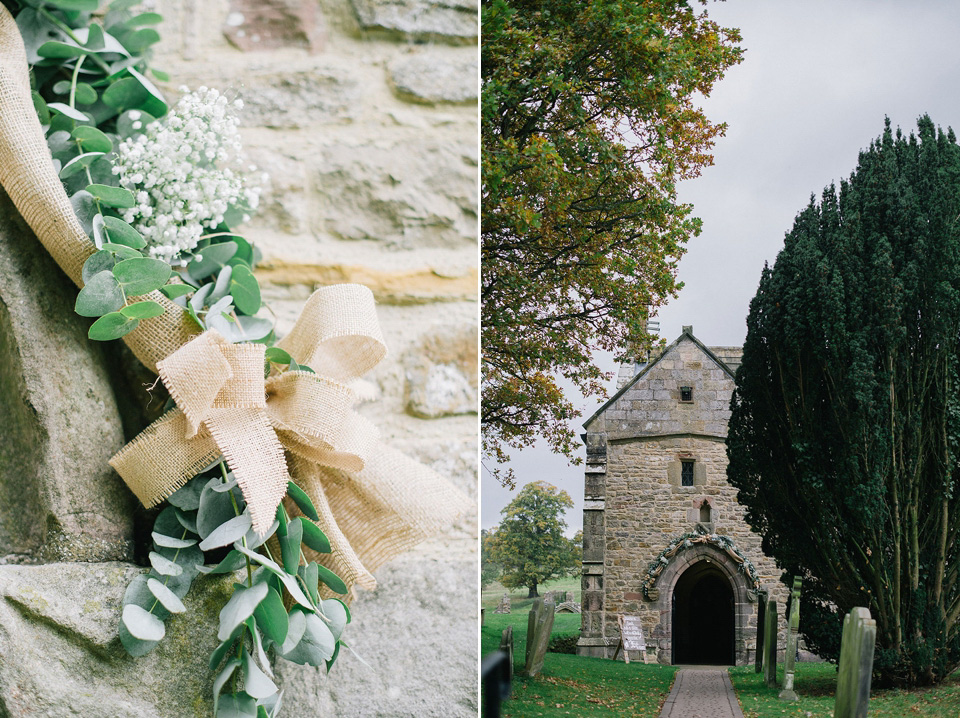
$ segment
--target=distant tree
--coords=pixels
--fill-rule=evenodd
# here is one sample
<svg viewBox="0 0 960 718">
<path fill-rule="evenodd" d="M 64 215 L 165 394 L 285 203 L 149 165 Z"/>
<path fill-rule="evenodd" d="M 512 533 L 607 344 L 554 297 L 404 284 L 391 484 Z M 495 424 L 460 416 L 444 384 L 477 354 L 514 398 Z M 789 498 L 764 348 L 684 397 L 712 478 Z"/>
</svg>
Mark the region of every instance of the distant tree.
<svg viewBox="0 0 960 718">
<path fill-rule="evenodd" d="M 720 27 L 684 0 L 482 0 L 482 315 L 483 337 L 482 398 L 483 445 L 488 469 L 504 483 L 512 485 L 512 473 L 497 467 L 508 459 L 508 447 L 523 447 L 542 437 L 554 451 L 573 457 L 578 445 L 567 421 L 578 414 L 556 384 L 557 374 L 571 380 L 585 395 L 602 394 L 605 376 L 591 361 L 595 349 L 619 350 L 631 343 L 638 351 L 651 340 L 645 330 L 648 313 L 677 293 L 676 266 L 688 238 L 700 233 L 700 223 L 676 197 L 676 181 L 697 176 L 712 160 L 709 150 L 726 126 L 712 124 L 695 104 L 741 56 L 739 31 Z"/>
<path fill-rule="evenodd" d="M 499 580 L 502 570 L 500 565 L 492 559 L 492 543 L 496 530 L 481 529 L 481 589 Z"/>
<path fill-rule="evenodd" d="M 538 597 L 538 584 L 567 575 L 574 559 L 570 541 L 563 534 L 566 524 L 563 518 L 564 510 L 574 505 L 568 493 L 542 481 L 527 483 L 501 512 L 504 517 L 490 540 L 491 558 L 502 567 L 501 583 L 507 588 L 529 587 L 528 597 Z"/>
<path fill-rule="evenodd" d="M 878 631 L 874 668 L 882 684 L 907 685 L 939 683 L 960 664 L 960 273 L 960 152 L 953 131 L 941 132 L 926 115 L 908 138 L 892 131 L 888 120 L 882 136 L 861 153 L 856 170 L 837 190 L 832 185 L 798 215 L 772 270 L 765 268 L 747 320 L 747 336 L 733 400 L 728 439 L 729 479 L 738 490 L 749 524 L 763 536 L 763 547 L 788 574 L 804 575 L 800 628 L 813 649 L 827 658 L 838 658 L 842 616 L 854 606 L 869 607 Z"/>
<path fill-rule="evenodd" d="M 569 575 L 574 576 L 580 576 L 582 572 L 583 550 L 583 529 L 577 531 L 573 538 L 569 539 L 571 556 L 571 567 L 569 570 Z"/>
</svg>

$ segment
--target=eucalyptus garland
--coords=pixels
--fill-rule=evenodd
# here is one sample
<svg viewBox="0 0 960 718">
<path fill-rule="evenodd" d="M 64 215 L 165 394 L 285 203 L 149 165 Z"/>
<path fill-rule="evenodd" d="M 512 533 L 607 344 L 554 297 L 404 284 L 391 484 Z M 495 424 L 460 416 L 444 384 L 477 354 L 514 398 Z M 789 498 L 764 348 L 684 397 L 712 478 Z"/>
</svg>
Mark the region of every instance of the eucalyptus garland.
<svg viewBox="0 0 960 718">
<path fill-rule="evenodd" d="M 650 592 L 662 572 L 674 557 L 683 550 L 691 548 L 696 544 L 709 544 L 732 555 L 738 565 L 738 571 L 746 575 L 754 589 L 760 588 L 760 580 L 755 567 L 730 537 L 720 534 L 698 531 L 685 533 L 673 539 L 659 554 L 656 559 L 649 564 L 642 586 L 642 592 L 646 598 L 650 599 Z"/>
<path fill-rule="evenodd" d="M 83 265 L 83 288 L 77 296 L 76 313 L 96 319 L 88 330 L 91 340 L 116 340 L 164 310 L 158 302 L 131 299 L 159 290 L 184 308 L 201 328 L 214 328 L 232 342 L 249 341 L 267 344 L 265 376 L 274 364 L 311 372 L 274 344 L 273 322 L 255 316 L 261 309 L 261 291 L 252 271 L 259 252 L 232 228 L 253 213 L 260 195 L 255 180 L 223 165 L 239 157 L 235 115 L 241 104 L 205 87 L 188 94 L 172 110 L 148 76 L 165 82 L 170 78 L 149 66 L 152 46 L 161 39 L 153 27 L 163 19 L 155 12 L 137 12 L 138 0 L 114 0 L 101 9 L 99 0 L 2 0 L 14 12 L 30 61 L 34 103 L 57 169 L 79 221 L 98 249 Z M 183 599 L 199 574 L 237 574 L 234 592 L 219 614 L 218 645 L 208 662 L 214 678 L 213 701 L 216 716 L 274 717 L 279 714 L 281 693 L 273 678 L 270 654 L 301 664 L 332 667 L 351 613 L 340 599 L 320 597 L 321 583 L 337 595 L 349 589 L 335 573 L 304 556 L 303 546 L 324 554 L 331 550 L 328 539 L 314 522 L 320 519 L 308 496 L 291 481 L 286 496 L 304 515 L 292 518 L 281 502 L 272 527 L 263 535 L 255 534 L 245 500 L 225 462 L 220 459 L 172 494 L 153 525 L 149 572 L 137 577 L 126 590 L 119 630 L 121 642 L 133 657 L 150 652 L 165 635 L 165 621 L 186 610 Z M 273 537 L 280 550 L 276 556 L 266 542 Z"/>
</svg>

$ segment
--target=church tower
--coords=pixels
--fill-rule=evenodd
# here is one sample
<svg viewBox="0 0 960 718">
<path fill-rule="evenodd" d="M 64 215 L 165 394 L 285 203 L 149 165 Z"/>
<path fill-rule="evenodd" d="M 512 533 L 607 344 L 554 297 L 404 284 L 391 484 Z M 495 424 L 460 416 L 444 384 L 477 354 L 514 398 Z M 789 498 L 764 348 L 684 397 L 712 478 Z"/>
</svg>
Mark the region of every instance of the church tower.
<svg viewBox="0 0 960 718">
<path fill-rule="evenodd" d="M 586 458 L 582 582 L 582 624 L 578 655 L 613 658 L 619 638 L 618 614 L 640 616 L 649 659 L 668 664 L 747 664 L 755 659 L 759 595 L 765 592 L 780 605 L 780 631 L 785 628 L 782 615 L 788 592 L 772 559 L 762 554 L 760 539 L 743 520 L 745 510 L 737 501 L 737 490 L 726 481 L 726 438 L 735 373 L 743 351 L 738 347 L 706 347 L 686 325 L 680 337 L 648 362 L 622 368 L 619 391 L 585 423 Z"/>
</svg>

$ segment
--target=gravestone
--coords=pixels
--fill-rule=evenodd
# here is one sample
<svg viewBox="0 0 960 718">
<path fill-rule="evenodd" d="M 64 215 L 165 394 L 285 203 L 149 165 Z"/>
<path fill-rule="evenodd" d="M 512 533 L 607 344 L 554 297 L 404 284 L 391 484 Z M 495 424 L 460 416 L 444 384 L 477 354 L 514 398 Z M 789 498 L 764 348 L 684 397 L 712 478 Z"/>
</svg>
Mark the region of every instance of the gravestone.
<svg viewBox="0 0 960 718">
<path fill-rule="evenodd" d="M 528 616 L 528 626 L 524 674 L 529 677 L 535 677 L 542 669 L 550 639 L 554 620 L 555 604 L 537 598 Z"/>
<path fill-rule="evenodd" d="M 779 699 L 793 701 L 799 700 L 794 690 L 795 662 L 798 646 L 799 610 L 800 589 L 802 581 L 800 577 L 795 577 L 791 594 L 784 666 L 785 670 L 784 687 L 779 695 Z"/>
<path fill-rule="evenodd" d="M 581 604 L 573 601 L 567 601 L 557 605 L 556 613 L 574 613 L 578 614 L 581 613 Z"/>
<path fill-rule="evenodd" d="M 497 607 L 494 611 L 495 614 L 511 614 L 511 604 L 509 595 L 506 593 L 504 593 Z"/>
<path fill-rule="evenodd" d="M 512 679 L 514 671 L 514 665 L 513 660 L 514 649 L 513 626 L 509 626 L 503 630 L 499 649 L 507 654 L 509 662 L 509 677 Z"/>
<path fill-rule="evenodd" d="M 763 669 L 765 684 L 770 687 L 775 687 L 777 683 L 776 673 L 777 661 L 777 604 L 775 600 L 769 600 L 766 607 L 763 650 Z"/>
<path fill-rule="evenodd" d="M 854 607 L 844 619 L 835 703 L 834 718 L 866 718 L 869 704 L 873 660 L 876 638 L 876 624 L 867 608 Z"/>
<path fill-rule="evenodd" d="M 755 673 L 761 673 L 763 664 L 763 651 L 765 631 L 765 614 L 768 597 L 766 591 L 758 591 L 758 598 L 757 623 L 757 634 L 755 648 Z"/>
</svg>

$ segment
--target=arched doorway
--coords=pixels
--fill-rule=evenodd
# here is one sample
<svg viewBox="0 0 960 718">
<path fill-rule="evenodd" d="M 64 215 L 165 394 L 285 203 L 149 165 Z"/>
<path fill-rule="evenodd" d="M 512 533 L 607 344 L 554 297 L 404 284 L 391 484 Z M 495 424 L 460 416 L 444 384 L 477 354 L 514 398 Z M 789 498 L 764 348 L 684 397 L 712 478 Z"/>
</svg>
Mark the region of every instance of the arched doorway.
<svg viewBox="0 0 960 718">
<path fill-rule="evenodd" d="M 735 605 L 733 588 L 725 573 L 714 563 L 706 559 L 693 564 L 680 576 L 675 585 L 672 598 L 672 655 L 674 664 L 734 665 L 736 661 L 735 648 Z"/>
</svg>

